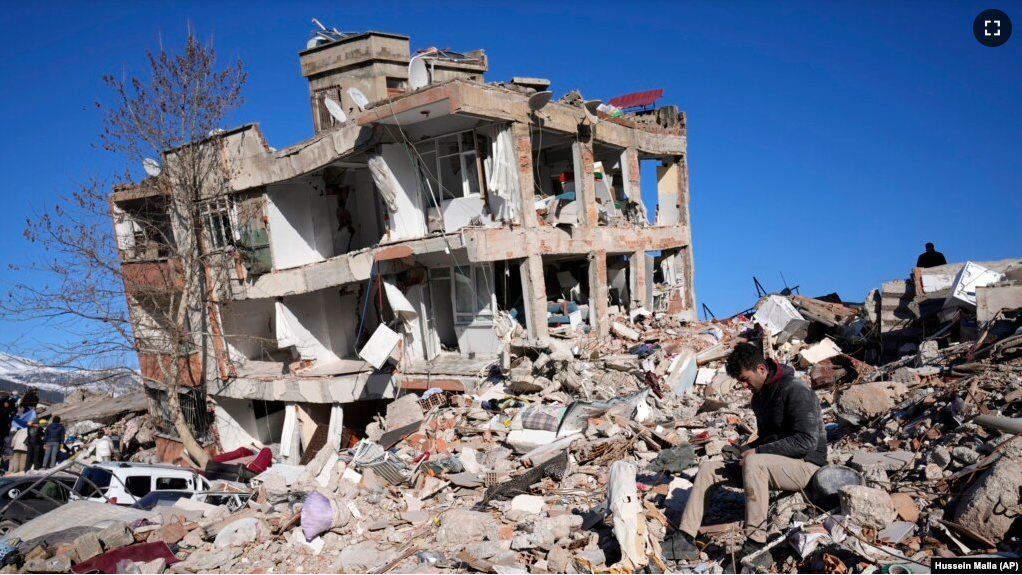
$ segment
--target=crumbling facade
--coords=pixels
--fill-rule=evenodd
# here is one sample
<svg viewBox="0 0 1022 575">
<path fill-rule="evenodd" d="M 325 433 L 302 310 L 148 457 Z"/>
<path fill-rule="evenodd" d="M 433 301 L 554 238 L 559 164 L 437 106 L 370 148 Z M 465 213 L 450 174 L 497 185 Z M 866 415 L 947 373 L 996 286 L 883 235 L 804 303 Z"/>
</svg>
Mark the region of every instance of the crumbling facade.
<svg viewBox="0 0 1022 575">
<path fill-rule="evenodd" d="M 585 330 L 595 338 L 608 335 L 610 310 L 642 310 L 695 320 L 685 118 L 674 106 L 621 114 L 604 113 L 575 93 L 547 103 L 541 93 L 550 83 L 536 78 L 485 85 L 486 55 L 433 50 L 413 56 L 406 36 L 369 31 L 312 42 L 300 55 L 302 74 L 308 79 L 314 136 L 280 151 L 269 147 L 254 123 L 218 135 L 229 184 L 201 205 L 204 245 L 221 273 L 211 275 L 203 309 L 204 344 L 181 352 L 138 350 L 144 377 L 159 380 L 153 366 L 176 355 L 191 388 L 204 389 L 213 402 L 221 449 L 281 442 L 281 454 L 296 461 L 313 441 L 346 442 L 344 430 L 364 427 L 377 409 L 371 402 L 393 398 L 402 389 L 465 390 L 514 337 L 540 342 L 558 332 Z M 150 248 L 132 219 L 143 209 L 135 190 L 117 190 L 110 196 L 124 271 L 141 280 L 158 268 L 175 265 L 159 248 Z M 656 161 L 657 206 L 643 206 L 640 190 L 641 162 Z M 128 293 L 129 306 L 145 307 Z"/>
</svg>

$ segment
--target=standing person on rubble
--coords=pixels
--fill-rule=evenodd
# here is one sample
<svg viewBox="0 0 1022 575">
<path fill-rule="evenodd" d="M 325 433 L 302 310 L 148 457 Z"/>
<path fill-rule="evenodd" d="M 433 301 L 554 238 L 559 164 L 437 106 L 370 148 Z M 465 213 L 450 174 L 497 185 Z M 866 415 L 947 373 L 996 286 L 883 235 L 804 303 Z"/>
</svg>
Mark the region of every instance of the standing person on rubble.
<svg viewBox="0 0 1022 575">
<path fill-rule="evenodd" d="M 14 454 L 13 445 L 13 431 L 4 435 L 3 445 L 2 464 L 0 464 L 0 469 L 5 474 L 10 471 L 12 459 Z"/>
<path fill-rule="evenodd" d="M 701 464 L 681 519 L 679 530 L 666 539 L 663 546 L 665 556 L 676 561 L 698 559 L 699 551 L 695 544 L 695 538 L 701 523 L 710 488 L 725 483 L 746 489 L 746 541 L 738 558 L 739 562 L 762 549 L 767 539 L 766 529 L 770 489 L 798 491 L 806 487 L 815 472 L 827 462 L 827 444 L 819 402 L 814 392 L 803 382 L 796 378 L 792 368 L 764 358 L 759 347 L 750 343 L 737 344 L 727 361 L 726 368 L 728 374 L 752 390 L 751 408 L 756 416 L 758 439 L 742 447 L 738 463 L 729 465 L 722 461 L 705 461 Z M 772 563 L 769 554 L 763 554 L 754 561 L 752 567 L 765 567 Z"/>
<path fill-rule="evenodd" d="M 106 462 L 110 461 L 113 454 L 114 448 L 113 442 L 109 436 L 107 436 L 104 429 L 100 429 L 98 433 L 98 438 L 94 440 L 88 451 L 93 453 L 97 461 L 102 462 Z"/>
<path fill-rule="evenodd" d="M 61 444 L 65 441 L 65 428 L 61 421 L 61 416 L 54 416 L 52 422 L 45 428 L 44 435 L 45 452 L 43 464 L 44 468 L 49 469 L 56 465 Z"/>
<path fill-rule="evenodd" d="M 29 424 L 26 441 L 27 447 L 27 452 L 26 471 L 34 469 L 42 469 L 44 440 L 44 433 L 41 425 L 46 423 L 45 419 L 34 419 Z"/>
<path fill-rule="evenodd" d="M 917 259 L 916 267 L 925 268 L 930 268 L 948 264 L 945 257 L 941 252 L 936 251 L 933 243 L 925 243 L 925 252 L 919 255 Z"/>
<path fill-rule="evenodd" d="M 9 470 L 12 473 L 19 473 L 26 470 L 27 454 L 28 449 L 27 445 L 28 427 L 14 428 L 13 426 L 9 432 L 13 435 L 12 444 L 13 454 Z"/>
<path fill-rule="evenodd" d="M 5 397 L 0 405 L 0 441 L 6 442 L 11 436 L 10 430 L 12 418 L 16 415 L 17 407 L 12 404 L 9 397 Z"/>
</svg>

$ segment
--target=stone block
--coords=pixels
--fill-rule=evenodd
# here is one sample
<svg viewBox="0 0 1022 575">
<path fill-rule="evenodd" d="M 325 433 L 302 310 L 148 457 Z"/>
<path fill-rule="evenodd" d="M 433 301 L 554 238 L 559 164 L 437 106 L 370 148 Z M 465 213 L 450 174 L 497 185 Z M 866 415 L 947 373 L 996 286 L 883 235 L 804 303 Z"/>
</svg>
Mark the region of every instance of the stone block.
<svg viewBox="0 0 1022 575">
<path fill-rule="evenodd" d="M 572 562 L 572 557 L 570 553 L 562 547 L 554 546 L 548 553 L 546 558 L 548 563 L 549 570 L 553 573 L 566 573 L 568 565 Z"/>
<path fill-rule="evenodd" d="M 170 545 L 176 544 L 183 539 L 189 534 L 189 530 L 179 523 L 171 523 L 161 527 L 150 534 L 148 542 L 162 541 Z"/>
<path fill-rule="evenodd" d="M 955 521 L 983 536 L 996 544 L 1002 541 L 1017 518 L 1006 511 L 1018 505 L 1020 489 L 1022 489 L 1022 462 L 1007 458 L 1002 458 L 970 485 L 962 496 L 954 512 Z"/>
<path fill-rule="evenodd" d="M 950 465 L 952 458 L 951 454 L 945 446 L 937 446 L 932 450 L 928 456 L 928 461 L 938 466 L 943 469 Z"/>
<path fill-rule="evenodd" d="M 465 545 L 472 542 L 480 541 L 485 538 L 496 539 L 501 524 L 493 516 L 487 513 L 474 511 L 467 509 L 453 509 L 444 513 L 441 518 L 441 525 L 436 533 L 437 543 L 444 546 L 451 545 Z"/>
<path fill-rule="evenodd" d="M 127 524 L 117 520 L 98 533 L 98 537 L 105 550 L 110 550 L 131 545 L 135 543 L 134 539 L 128 528 Z"/>
<path fill-rule="evenodd" d="M 850 518 L 853 522 L 862 526 L 878 529 L 885 528 L 897 519 L 897 513 L 890 496 L 886 491 L 869 487 L 856 485 L 842 487 L 839 491 L 842 513 Z"/>
<path fill-rule="evenodd" d="M 136 562 L 135 564 L 138 569 L 140 574 L 147 575 L 156 575 L 164 573 L 166 569 L 166 559 L 161 557 L 159 558 L 145 562 Z"/>
<path fill-rule="evenodd" d="M 841 412 L 864 418 L 872 418 L 886 413 L 895 407 L 897 400 L 908 392 L 907 387 L 899 382 L 871 382 L 851 386 L 842 392 L 837 401 L 838 407 Z"/>
<path fill-rule="evenodd" d="M 74 559 L 77 564 L 97 556 L 103 553 L 103 548 L 96 532 L 91 532 L 78 537 L 75 541 L 72 553 Z"/>
<path fill-rule="evenodd" d="M 71 573 L 72 559 L 70 553 L 63 553 L 47 559 L 38 558 L 27 561 L 24 565 L 24 571 L 30 573 Z"/>
<path fill-rule="evenodd" d="M 912 465 L 916 457 L 914 453 L 906 451 L 877 452 L 855 451 L 851 459 L 848 464 L 851 468 L 864 472 L 870 468 L 878 468 L 887 471 L 899 470 Z"/>
<path fill-rule="evenodd" d="M 182 562 L 181 566 L 193 572 L 229 572 L 234 563 L 236 558 L 240 556 L 243 550 L 241 547 L 228 547 L 209 551 L 205 550 L 198 550 L 190 555 Z"/>
</svg>

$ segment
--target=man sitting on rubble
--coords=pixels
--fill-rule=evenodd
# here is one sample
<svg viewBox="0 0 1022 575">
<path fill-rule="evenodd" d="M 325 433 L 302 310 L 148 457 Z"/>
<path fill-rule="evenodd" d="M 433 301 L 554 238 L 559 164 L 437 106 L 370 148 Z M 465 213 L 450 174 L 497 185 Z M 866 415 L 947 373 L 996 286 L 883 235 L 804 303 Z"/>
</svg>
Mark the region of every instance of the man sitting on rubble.
<svg viewBox="0 0 1022 575">
<path fill-rule="evenodd" d="M 727 361 L 726 369 L 728 374 L 753 391 L 751 406 L 756 418 L 758 439 L 742 447 L 737 463 L 729 464 L 722 461 L 705 461 L 701 464 L 681 519 L 680 527 L 663 545 L 665 556 L 676 561 L 698 559 L 700 553 L 693 542 L 701 524 L 709 488 L 724 483 L 744 488 L 746 497 L 746 541 L 739 558 L 744 559 L 764 548 L 767 538 L 767 520 L 769 489 L 797 491 L 806 487 L 815 472 L 827 461 L 827 446 L 819 402 L 814 392 L 795 376 L 792 368 L 764 358 L 759 347 L 748 342 L 737 345 Z M 768 553 L 763 553 L 753 561 L 755 567 L 766 567 L 772 562 Z"/>
</svg>

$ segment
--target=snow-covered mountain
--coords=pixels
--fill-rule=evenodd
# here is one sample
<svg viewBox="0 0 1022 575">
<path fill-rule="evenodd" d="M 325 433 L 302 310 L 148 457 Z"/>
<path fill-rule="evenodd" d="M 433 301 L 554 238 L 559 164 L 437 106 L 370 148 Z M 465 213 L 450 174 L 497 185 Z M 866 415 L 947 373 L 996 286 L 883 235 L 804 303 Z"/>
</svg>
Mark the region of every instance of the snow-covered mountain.
<svg viewBox="0 0 1022 575">
<path fill-rule="evenodd" d="M 66 393 L 78 387 L 120 395 L 132 389 L 137 389 L 140 384 L 137 375 L 128 373 L 85 371 L 50 367 L 29 359 L 0 352 L 0 390 L 5 390 L 23 392 L 29 386 L 38 388 L 41 399 L 48 402 L 61 401 Z"/>
</svg>

